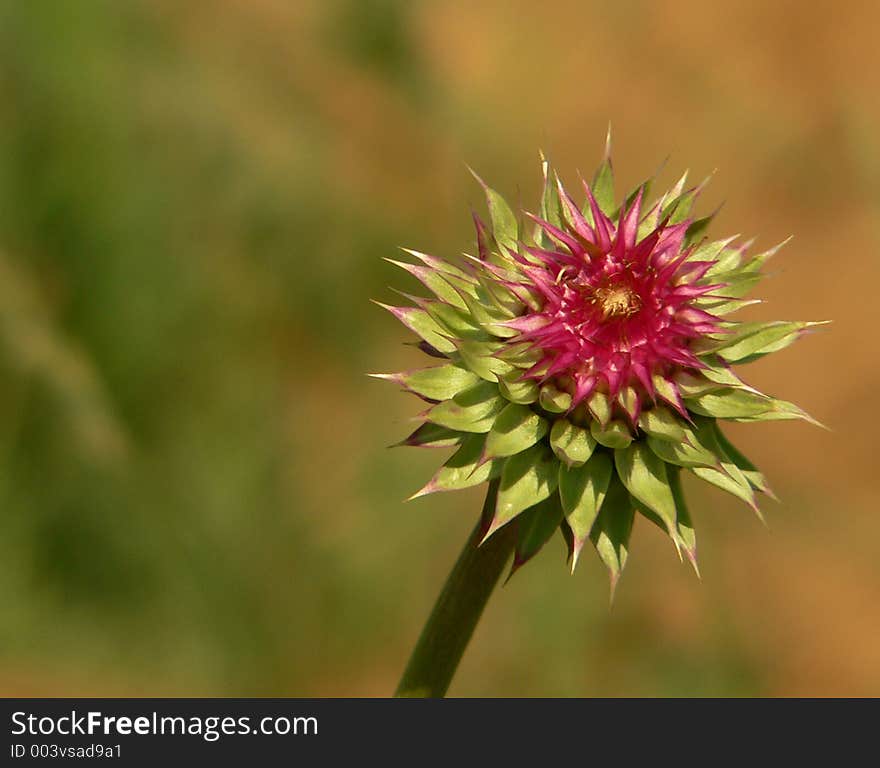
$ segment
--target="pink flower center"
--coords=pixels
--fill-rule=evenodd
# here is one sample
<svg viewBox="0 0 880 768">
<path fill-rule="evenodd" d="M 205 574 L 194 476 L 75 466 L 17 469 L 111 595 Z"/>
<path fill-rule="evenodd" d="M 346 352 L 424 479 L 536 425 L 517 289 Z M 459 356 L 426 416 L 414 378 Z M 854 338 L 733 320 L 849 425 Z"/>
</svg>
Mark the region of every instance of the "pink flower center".
<svg viewBox="0 0 880 768">
<path fill-rule="evenodd" d="M 623 317 L 630 317 L 638 312 L 642 303 L 640 298 L 628 284 L 619 283 L 606 286 L 600 286 L 594 290 L 592 301 L 601 310 L 601 319 L 605 321 L 612 318 Z"/>
</svg>

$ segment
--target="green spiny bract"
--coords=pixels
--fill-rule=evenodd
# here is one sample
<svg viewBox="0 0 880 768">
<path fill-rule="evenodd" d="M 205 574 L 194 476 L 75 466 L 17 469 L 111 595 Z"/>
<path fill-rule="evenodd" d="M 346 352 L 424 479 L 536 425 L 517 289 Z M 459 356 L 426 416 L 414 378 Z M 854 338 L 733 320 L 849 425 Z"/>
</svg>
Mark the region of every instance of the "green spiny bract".
<svg viewBox="0 0 880 768">
<path fill-rule="evenodd" d="M 490 224 L 475 216 L 478 252 L 456 264 L 408 249 L 416 263 L 393 261 L 423 283 L 433 298 L 408 297 L 414 306 L 385 307 L 419 337 L 422 350 L 443 363 L 423 369 L 375 376 L 393 381 L 431 404 L 421 415 L 423 423 L 401 444 L 455 449 L 448 460 L 415 496 L 493 482 L 498 486 L 494 516 L 484 521 L 485 539 L 506 524 L 519 527 L 513 570 L 529 560 L 558 529 L 568 544 L 572 571 L 588 538 L 611 573 L 612 591 L 624 566 L 636 512 L 660 526 L 696 567 L 696 536 L 681 490 L 682 469 L 738 497 L 758 513 L 757 494 L 773 495 L 764 477 L 721 433 L 719 421 L 749 422 L 810 417 L 795 405 L 766 395 L 743 382 L 731 367 L 785 348 L 817 322 L 738 322 L 726 316 L 753 302 L 743 297 L 761 280 L 761 266 L 779 247 L 753 257 L 733 238 L 711 242 L 702 235 L 712 217 L 692 219 L 689 212 L 702 186 L 686 188 L 686 175 L 651 205 L 644 204 L 650 182 L 643 183 L 620 204 L 614 203 L 612 163 L 608 151 L 591 184 L 583 183 L 585 202 L 578 206 L 542 157 L 544 185 L 538 214 L 516 215 L 501 196 L 478 178 L 487 196 Z"/>
</svg>

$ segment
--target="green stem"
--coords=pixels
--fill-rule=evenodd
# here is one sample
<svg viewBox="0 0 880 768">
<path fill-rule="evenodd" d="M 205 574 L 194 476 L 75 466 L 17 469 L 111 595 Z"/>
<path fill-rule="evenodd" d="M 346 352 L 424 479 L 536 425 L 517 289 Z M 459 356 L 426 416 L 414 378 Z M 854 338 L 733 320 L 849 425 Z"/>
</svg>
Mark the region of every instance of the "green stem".
<svg viewBox="0 0 880 768">
<path fill-rule="evenodd" d="M 496 531 L 483 545 L 478 546 L 494 510 L 498 486 L 497 480 L 490 484 L 484 504 L 482 517 L 468 539 L 437 600 L 412 654 L 395 693 L 395 697 L 438 698 L 444 696 L 488 600 L 514 548 L 516 540 L 516 528 L 510 524 Z"/>
</svg>

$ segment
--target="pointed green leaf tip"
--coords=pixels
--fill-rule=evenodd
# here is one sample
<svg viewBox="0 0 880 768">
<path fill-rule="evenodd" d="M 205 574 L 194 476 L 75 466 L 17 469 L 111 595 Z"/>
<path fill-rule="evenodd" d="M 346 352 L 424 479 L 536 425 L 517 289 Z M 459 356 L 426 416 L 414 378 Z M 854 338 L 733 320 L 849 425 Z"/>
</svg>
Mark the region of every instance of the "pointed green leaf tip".
<svg viewBox="0 0 880 768">
<path fill-rule="evenodd" d="M 627 561 L 629 542 L 634 520 L 634 509 L 629 495 L 617 476 L 612 472 L 607 492 L 590 535 L 592 541 L 600 558 L 609 570 L 610 582 L 610 598 L 612 602 L 620 576 Z"/>
<path fill-rule="evenodd" d="M 501 468 L 500 462 L 483 462 L 482 457 L 485 444 L 485 436 L 480 434 L 471 434 L 464 438 L 459 448 L 448 461 L 441 467 L 424 487 L 411 496 L 409 500 L 435 492 L 458 490 L 478 485 L 500 474 Z"/>
<path fill-rule="evenodd" d="M 460 286 L 463 283 L 448 275 L 444 275 L 430 268 L 392 259 L 386 257 L 386 261 L 410 273 L 441 300 L 463 311 L 467 308 L 462 297 L 454 286 L 457 282 Z"/>
<path fill-rule="evenodd" d="M 720 461 L 718 467 L 694 467 L 690 470 L 700 478 L 720 488 L 742 500 L 751 507 L 760 518 L 760 514 L 753 489 L 746 477 L 740 469 L 725 452 L 718 438 L 720 432 L 715 421 L 711 419 L 695 418 L 695 429 L 699 439 Z"/>
<path fill-rule="evenodd" d="M 466 369 L 455 365 L 450 364 L 431 368 L 393 374 L 371 374 L 372 377 L 393 381 L 399 384 L 405 389 L 426 399 L 438 401 L 450 399 L 469 387 L 479 383 L 480 379 L 477 375 Z"/>
<path fill-rule="evenodd" d="M 606 138 L 605 153 L 601 164 L 594 175 L 592 188 L 594 196 L 601 210 L 609 217 L 613 215 L 615 209 L 614 190 L 614 178 L 611 157 L 611 132 L 610 126 Z"/>
<path fill-rule="evenodd" d="M 522 513 L 516 522 L 518 529 L 518 538 L 514 553 L 513 561 L 508 579 L 523 565 L 535 555 L 554 534 L 563 518 L 562 508 L 558 494 L 552 494 L 551 496 Z"/>
<path fill-rule="evenodd" d="M 498 245 L 513 251 L 517 251 L 518 233 L 518 223 L 515 215 L 510 207 L 501 195 L 485 183 L 473 170 L 469 169 L 484 191 L 490 215 L 494 237 Z"/>
<path fill-rule="evenodd" d="M 389 311 L 411 331 L 428 344 L 442 353 L 447 354 L 455 351 L 455 345 L 450 338 L 447 331 L 442 327 L 423 309 L 412 307 L 396 307 L 379 302 L 374 303 Z"/>
<path fill-rule="evenodd" d="M 405 439 L 394 446 L 410 446 L 436 448 L 443 448 L 458 445 L 464 436 L 462 433 L 426 421 L 421 425 Z"/>
<path fill-rule="evenodd" d="M 684 550 L 698 577 L 700 577 L 700 573 L 697 560 L 696 533 L 685 500 L 680 479 L 680 471 L 676 466 L 669 469 L 668 477 L 676 508 L 677 519 L 676 523 L 679 537 Z"/>
<path fill-rule="evenodd" d="M 602 506 L 612 474 L 612 462 L 606 453 L 597 453 L 583 466 L 571 467 L 559 465 L 559 493 L 566 520 L 571 530 L 573 537 L 571 570 L 574 571 L 584 542 L 588 538 Z"/>
<path fill-rule="evenodd" d="M 741 364 L 755 360 L 768 354 L 788 347 L 810 329 L 827 324 L 820 322 L 797 322 L 743 323 L 737 331 L 719 347 L 717 354 L 728 362 Z"/>
<path fill-rule="evenodd" d="M 775 494 L 763 475 L 752 462 L 741 453 L 724 435 L 716 423 L 712 421 L 711 426 L 714 431 L 718 444 L 726 457 L 737 466 L 752 487 L 756 490 L 767 495 L 774 500 L 778 500 Z"/>
<path fill-rule="evenodd" d="M 550 175 L 550 168 L 549 163 L 541 152 L 541 159 L 543 182 L 543 190 L 540 209 L 542 219 L 557 227 L 562 225 L 560 214 L 560 202 L 557 187 Z M 540 243 L 545 236 L 547 244 L 553 244 L 540 226 L 536 226 L 534 239 Z"/>
<path fill-rule="evenodd" d="M 615 450 L 615 463 L 618 475 L 630 494 L 658 516 L 678 548 L 679 539 L 676 527 L 677 516 L 675 503 L 667 475 L 666 464 L 649 449 L 644 442 L 636 442 L 626 448 Z"/>
<path fill-rule="evenodd" d="M 720 389 L 715 391 L 704 393 L 694 398 L 686 399 L 688 410 L 699 415 L 725 419 L 742 418 L 750 418 L 778 410 L 775 400 L 760 394 L 736 389 Z"/>
<path fill-rule="evenodd" d="M 550 450 L 544 445 L 538 444 L 507 459 L 504 464 L 498 492 L 495 514 L 483 541 L 487 539 L 499 528 L 509 522 L 526 509 L 547 498 L 556 490 L 558 479 L 558 463 Z"/>
</svg>

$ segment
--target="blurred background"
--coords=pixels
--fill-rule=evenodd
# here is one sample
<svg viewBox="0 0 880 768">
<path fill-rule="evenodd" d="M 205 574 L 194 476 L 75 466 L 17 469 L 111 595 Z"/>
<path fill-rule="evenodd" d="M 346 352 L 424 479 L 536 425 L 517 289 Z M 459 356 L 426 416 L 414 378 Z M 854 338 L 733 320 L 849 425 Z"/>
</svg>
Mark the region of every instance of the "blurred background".
<svg viewBox="0 0 880 768">
<path fill-rule="evenodd" d="M 404 329 L 368 299 L 394 300 L 388 284 L 411 290 L 410 278 L 382 260 L 402 244 L 448 257 L 473 247 L 470 211 L 482 195 L 464 167 L 468 162 L 513 201 L 537 201 L 541 147 L 569 180 L 596 167 L 611 120 L 619 184 L 627 189 L 672 155 L 661 182 L 690 167 L 695 180 L 719 170 L 700 202 L 702 214 L 727 201 L 712 230 L 719 237 L 740 231 L 767 248 L 794 232 L 796 239 L 773 260 L 754 319 L 834 319 L 834 326 L 748 368 L 751 383 L 804 407 L 833 431 L 793 422 L 733 427 L 730 434 L 770 478 L 783 504 L 765 503 L 769 531 L 731 497 L 695 482 L 689 490 L 700 538 L 702 582 L 681 564 L 664 536 L 640 520 L 613 611 L 603 566 L 591 555 L 569 576 L 559 539 L 494 596 L 451 690 L 452 695 L 880 695 L 880 582 L 875 399 L 880 376 L 876 347 L 880 230 L 880 12 L 869 4 L 817 2 L 587 2 L 344 0 L 0 1 L 0 693 L 45 696 L 381 696 L 390 694 L 434 598 L 478 512 L 481 489 L 405 502 L 443 458 L 436 452 L 385 448 L 405 435 L 420 403 L 363 374 L 419 365 Z"/>
</svg>

